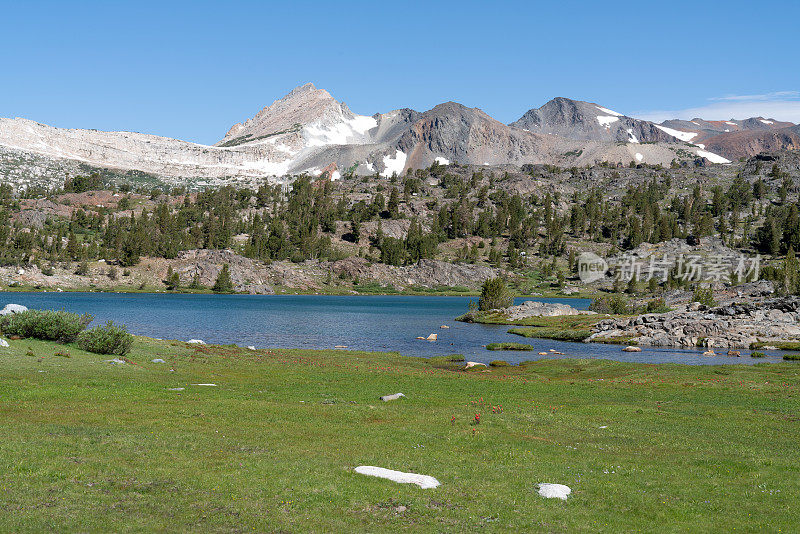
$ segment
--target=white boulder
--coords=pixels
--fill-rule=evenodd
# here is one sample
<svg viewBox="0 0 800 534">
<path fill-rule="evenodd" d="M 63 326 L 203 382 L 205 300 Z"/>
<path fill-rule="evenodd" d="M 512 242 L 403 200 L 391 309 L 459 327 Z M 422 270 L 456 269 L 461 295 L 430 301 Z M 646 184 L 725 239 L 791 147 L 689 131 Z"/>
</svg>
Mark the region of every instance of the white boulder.
<svg viewBox="0 0 800 534">
<path fill-rule="evenodd" d="M 7 340 L 0 338 L 0 347 L 8 347 L 10 346 Z"/>
<path fill-rule="evenodd" d="M 192 344 L 204 344 L 206 343 L 202 340 L 198 339 L 191 339 L 187 341 L 187 343 Z"/>
<path fill-rule="evenodd" d="M 571 494 L 571 488 L 563 484 L 551 483 L 541 483 L 537 485 L 539 495 L 546 498 L 557 498 L 563 500 L 567 500 L 567 496 Z"/>
</svg>

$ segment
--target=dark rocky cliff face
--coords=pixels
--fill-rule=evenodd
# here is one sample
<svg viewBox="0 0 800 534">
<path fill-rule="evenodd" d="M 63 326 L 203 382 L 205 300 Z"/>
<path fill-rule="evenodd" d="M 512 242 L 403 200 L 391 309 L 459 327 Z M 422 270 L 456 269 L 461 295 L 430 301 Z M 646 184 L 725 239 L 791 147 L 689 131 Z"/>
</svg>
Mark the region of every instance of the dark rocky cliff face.
<svg viewBox="0 0 800 534">
<path fill-rule="evenodd" d="M 595 104 L 558 97 L 548 102 L 540 108 L 530 110 L 509 126 L 543 134 L 558 135 L 569 139 L 624 143 L 631 142 L 675 142 L 675 138 L 656 127 L 653 123 L 624 116 Z"/>
</svg>

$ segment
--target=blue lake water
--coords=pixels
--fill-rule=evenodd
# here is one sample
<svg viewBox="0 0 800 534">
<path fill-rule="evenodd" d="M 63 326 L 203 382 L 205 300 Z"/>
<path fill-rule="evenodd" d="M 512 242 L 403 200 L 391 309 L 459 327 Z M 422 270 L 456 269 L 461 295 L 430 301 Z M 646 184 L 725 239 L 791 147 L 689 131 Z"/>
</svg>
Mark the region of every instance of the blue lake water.
<svg viewBox="0 0 800 534">
<path fill-rule="evenodd" d="M 620 346 L 520 338 L 507 332 L 508 326 L 467 324 L 454 321 L 455 317 L 467 311 L 473 297 L 390 296 L 244 295 L 121 294 L 114 293 L 0 293 L 0 306 L 16 302 L 30 308 L 56 309 L 93 314 L 96 324 L 111 320 L 125 324 L 131 333 L 165 339 L 201 339 L 208 343 L 233 344 L 263 348 L 291 348 L 330 349 L 340 345 L 356 350 L 395 351 L 405 355 L 426 357 L 458 353 L 473 361 L 488 362 L 502 358 L 510 363 L 543 358 L 603 358 L 629 362 L 703 364 L 747 364 L 768 361 L 780 361 L 782 352 L 767 351 L 768 357 L 759 359 L 703 356 L 701 350 L 644 348 L 641 353 L 623 353 Z M 489 342 L 521 341 L 534 346 L 534 352 L 504 351 L 488 351 L 483 347 Z M 589 299 L 517 299 L 517 303 L 527 300 L 567 303 L 579 309 L 588 309 Z M 565 356 L 539 356 L 536 352 L 549 352 L 550 348 L 562 352 Z M 436 342 L 417 340 L 417 336 L 427 336 L 432 333 L 439 334 Z"/>
</svg>

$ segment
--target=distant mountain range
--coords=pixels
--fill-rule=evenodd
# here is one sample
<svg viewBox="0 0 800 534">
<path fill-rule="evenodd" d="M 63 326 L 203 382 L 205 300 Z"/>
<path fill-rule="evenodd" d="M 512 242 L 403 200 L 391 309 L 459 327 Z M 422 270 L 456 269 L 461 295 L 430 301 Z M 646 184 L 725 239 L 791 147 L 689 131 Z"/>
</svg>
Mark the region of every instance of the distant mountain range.
<svg viewBox="0 0 800 534">
<path fill-rule="evenodd" d="M 231 182 L 257 183 L 268 177 L 276 181 L 289 174 L 306 173 L 337 179 L 342 173 L 399 175 L 409 168 L 427 167 L 435 161 L 446 164 L 453 162 L 492 166 L 546 163 L 562 166 L 580 166 L 606 162 L 617 164 L 686 162 L 703 158 L 710 163 L 725 163 L 763 151 L 800 148 L 800 126 L 761 117 L 735 121 L 671 120 L 659 124 L 629 117 L 596 104 L 559 97 L 528 111 L 510 125 L 503 124 L 480 110 L 449 101 L 423 113 L 408 108 L 370 116 L 357 115 L 325 91 L 306 83 L 242 123 L 235 124 L 215 146 L 207 146 L 147 134 L 54 128 L 24 119 L 0 119 L 0 180 L 19 186 L 63 181 L 64 174 L 98 171 L 111 176 L 197 186 Z"/>
</svg>

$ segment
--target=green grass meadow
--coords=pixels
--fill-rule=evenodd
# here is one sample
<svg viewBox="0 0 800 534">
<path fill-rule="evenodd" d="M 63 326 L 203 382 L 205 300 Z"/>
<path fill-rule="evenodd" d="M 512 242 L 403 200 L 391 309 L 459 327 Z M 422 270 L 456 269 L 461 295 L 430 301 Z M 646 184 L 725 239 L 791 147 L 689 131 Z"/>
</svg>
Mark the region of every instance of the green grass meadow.
<svg viewBox="0 0 800 534">
<path fill-rule="evenodd" d="M 391 354 L 325 351 L 257 350 L 137 338 L 126 365 L 110 365 L 104 357 L 53 343 L 23 339 L 0 351 L 0 532 L 139 532 L 475 532 L 797 532 L 800 526 L 800 363 L 793 362 L 726 367 L 628 364 L 599 360 L 544 360 L 517 366 L 464 371 L 437 368 L 433 362 Z M 360 475 L 352 468 L 371 465 L 435 476 L 442 485 L 431 490 Z M 535 489 L 538 482 L 564 483 L 574 490 L 568 501 L 540 498 Z M 384 403 L 378 397 L 402 391 L 407 398 Z"/>
</svg>

